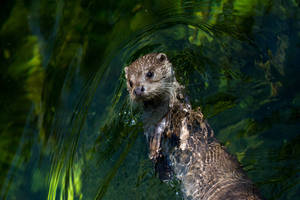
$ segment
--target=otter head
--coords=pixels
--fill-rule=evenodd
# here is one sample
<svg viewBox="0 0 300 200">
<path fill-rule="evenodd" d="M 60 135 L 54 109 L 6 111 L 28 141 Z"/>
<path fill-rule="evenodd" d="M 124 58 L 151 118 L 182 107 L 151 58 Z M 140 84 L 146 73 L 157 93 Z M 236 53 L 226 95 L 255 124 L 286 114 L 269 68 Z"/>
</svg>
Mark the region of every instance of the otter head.
<svg viewBox="0 0 300 200">
<path fill-rule="evenodd" d="M 125 68 L 125 74 L 127 82 L 127 89 L 130 95 L 131 100 L 137 102 L 141 102 L 146 103 L 155 100 L 156 102 L 168 100 L 172 94 L 172 85 L 175 80 L 174 72 L 173 71 L 172 66 L 167 57 L 164 53 L 151 53 L 137 59 L 132 64 Z"/>
</svg>

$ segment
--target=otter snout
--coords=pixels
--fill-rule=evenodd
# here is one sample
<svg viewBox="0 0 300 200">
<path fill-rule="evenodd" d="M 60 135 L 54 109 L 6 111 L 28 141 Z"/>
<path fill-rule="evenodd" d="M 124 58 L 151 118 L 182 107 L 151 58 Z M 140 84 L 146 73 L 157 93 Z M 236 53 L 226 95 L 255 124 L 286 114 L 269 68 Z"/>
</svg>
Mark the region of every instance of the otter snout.
<svg viewBox="0 0 300 200">
<path fill-rule="evenodd" d="M 136 96 L 142 96 L 145 90 L 146 89 L 142 86 L 138 86 L 140 87 L 136 87 L 134 90 L 135 97 Z"/>
</svg>

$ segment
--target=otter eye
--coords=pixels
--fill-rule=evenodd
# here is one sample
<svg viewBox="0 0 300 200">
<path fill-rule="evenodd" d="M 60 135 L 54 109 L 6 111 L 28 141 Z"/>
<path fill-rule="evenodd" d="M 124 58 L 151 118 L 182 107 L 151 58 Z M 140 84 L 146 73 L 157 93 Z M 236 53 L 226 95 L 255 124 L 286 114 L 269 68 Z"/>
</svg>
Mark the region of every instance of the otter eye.
<svg viewBox="0 0 300 200">
<path fill-rule="evenodd" d="M 134 86 L 133 85 L 132 81 L 129 81 L 129 82 L 130 87 Z"/>
<path fill-rule="evenodd" d="M 153 72 L 149 71 L 148 73 L 147 71 L 146 77 L 148 78 L 152 78 L 154 74 Z"/>
</svg>

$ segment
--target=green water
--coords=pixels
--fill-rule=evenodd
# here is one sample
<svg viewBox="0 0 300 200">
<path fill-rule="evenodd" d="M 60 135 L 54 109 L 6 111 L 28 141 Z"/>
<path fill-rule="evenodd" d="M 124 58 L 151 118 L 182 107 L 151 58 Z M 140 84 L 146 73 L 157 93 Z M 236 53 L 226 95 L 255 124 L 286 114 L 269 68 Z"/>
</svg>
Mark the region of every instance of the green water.
<svg viewBox="0 0 300 200">
<path fill-rule="evenodd" d="M 178 183 L 171 186 L 159 181 L 147 156 L 148 152 L 139 112 L 130 108 L 124 82 L 123 68 L 138 57 L 150 52 L 165 52 L 173 63 L 178 80 L 185 85 L 187 94 L 194 107 L 200 106 L 218 138 L 238 159 L 249 176 L 258 187 L 266 199 L 294 200 L 300 198 L 300 86 L 299 82 L 300 34 L 300 2 L 296 0 L 197 0 L 192 1 L 174 0 L 118 0 L 113 1 L 79 0 L 70 1 L 62 0 L 51 1 L 41 0 L 12 0 L 1 2 L 0 13 L 0 111 L 0 199 L 49 199 L 87 200 L 134 199 L 149 200 L 182 199 Z"/>
</svg>

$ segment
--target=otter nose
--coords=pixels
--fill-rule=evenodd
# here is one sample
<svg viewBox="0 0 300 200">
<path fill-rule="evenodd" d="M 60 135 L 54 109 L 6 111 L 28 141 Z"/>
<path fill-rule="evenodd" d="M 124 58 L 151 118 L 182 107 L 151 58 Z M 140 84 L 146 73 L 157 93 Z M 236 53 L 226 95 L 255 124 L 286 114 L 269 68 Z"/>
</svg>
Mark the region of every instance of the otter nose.
<svg viewBox="0 0 300 200">
<path fill-rule="evenodd" d="M 143 86 L 138 86 L 140 87 L 136 87 L 134 90 L 134 94 L 137 96 L 141 96 L 145 90 Z"/>
</svg>

